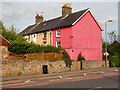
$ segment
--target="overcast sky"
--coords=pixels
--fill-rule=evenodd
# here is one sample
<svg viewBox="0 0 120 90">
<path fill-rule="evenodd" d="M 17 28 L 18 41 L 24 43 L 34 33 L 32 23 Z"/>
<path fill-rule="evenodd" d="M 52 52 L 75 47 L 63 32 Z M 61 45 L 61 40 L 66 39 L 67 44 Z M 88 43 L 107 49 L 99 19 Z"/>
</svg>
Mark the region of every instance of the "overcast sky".
<svg viewBox="0 0 120 90">
<path fill-rule="evenodd" d="M 103 0 L 105 1 L 99 0 L 93 0 L 90 2 L 85 1 L 87 0 L 74 0 L 74 2 L 71 0 L 61 0 L 64 2 L 55 2 L 55 0 L 52 0 L 48 2 L 48 0 L 44 0 L 44 2 L 41 1 L 43 0 L 39 0 L 39 3 L 38 0 L 26 0 L 22 1 L 18 0 L 2 0 L 2 3 L 0 5 L 1 10 L 0 11 L 1 15 L 0 20 L 2 20 L 7 27 L 13 25 L 15 26 L 15 28 L 19 29 L 19 32 L 26 28 L 29 25 L 31 25 L 35 23 L 35 16 L 38 12 L 40 15 L 42 11 L 43 13 L 44 19 L 47 20 L 54 18 L 55 18 L 62 15 L 62 8 L 61 10 L 62 5 L 66 3 L 66 2 L 71 4 L 73 9 L 72 12 L 76 12 L 87 8 L 90 8 L 94 15 L 97 19 L 98 21 L 101 25 L 104 30 L 104 22 L 109 19 L 111 19 L 114 21 L 110 23 L 107 23 L 107 30 L 110 31 L 116 31 L 117 34 L 118 30 L 118 1 L 120 0 Z M 103 31 L 103 35 L 104 37 L 104 33 Z"/>
</svg>

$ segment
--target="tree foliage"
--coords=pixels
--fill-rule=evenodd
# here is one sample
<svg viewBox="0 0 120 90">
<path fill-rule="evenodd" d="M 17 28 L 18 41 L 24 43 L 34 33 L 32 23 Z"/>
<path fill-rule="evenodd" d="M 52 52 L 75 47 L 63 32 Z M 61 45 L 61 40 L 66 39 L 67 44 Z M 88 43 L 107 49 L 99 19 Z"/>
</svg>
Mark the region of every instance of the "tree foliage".
<svg viewBox="0 0 120 90">
<path fill-rule="evenodd" d="M 120 55 L 120 49 L 119 51 L 120 45 L 120 43 L 116 41 L 112 42 L 114 43 L 108 45 L 108 53 L 111 55 L 115 55 L 113 54 L 119 53 Z"/>
<path fill-rule="evenodd" d="M 108 33 L 109 39 L 110 39 L 110 43 L 112 43 L 117 40 L 117 36 L 115 32 L 116 31 L 112 31 Z"/>
<path fill-rule="evenodd" d="M 119 67 L 120 66 L 120 59 L 117 58 L 120 57 L 120 49 L 119 48 L 120 48 L 119 37 L 117 38 L 117 36 L 116 34 L 115 31 L 112 31 L 108 33 L 109 39 L 111 41 L 109 43 L 107 42 L 107 50 L 109 54 L 108 59 L 110 63 L 110 65 L 111 67 Z M 103 48 L 103 53 L 105 52 L 106 44 L 104 41 L 102 47 Z M 105 56 L 103 55 L 103 60 L 105 59 Z M 117 40 L 118 39 L 118 40 Z"/>
<path fill-rule="evenodd" d="M 63 55 L 63 59 L 65 62 L 66 63 L 66 67 L 71 67 L 72 63 L 72 60 L 71 60 L 69 55 L 64 49 L 62 53 Z"/>
<path fill-rule="evenodd" d="M 114 43 L 108 45 L 108 49 L 109 57 L 110 65 L 113 67 L 119 67 L 120 65 L 120 59 L 117 57 L 120 57 L 120 43 L 116 41 L 112 42 Z"/>
<path fill-rule="evenodd" d="M 17 34 L 16 30 L 17 29 L 13 27 L 15 26 L 11 25 L 10 27 L 5 27 L 5 26 L 1 20 L 0 23 L 0 31 L 1 29 L 0 33 L 2 36 L 12 43 L 13 41 L 17 41 L 22 42 L 20 41 L 25 41 L 25 40 L 21 35 Z"/>
</svg>

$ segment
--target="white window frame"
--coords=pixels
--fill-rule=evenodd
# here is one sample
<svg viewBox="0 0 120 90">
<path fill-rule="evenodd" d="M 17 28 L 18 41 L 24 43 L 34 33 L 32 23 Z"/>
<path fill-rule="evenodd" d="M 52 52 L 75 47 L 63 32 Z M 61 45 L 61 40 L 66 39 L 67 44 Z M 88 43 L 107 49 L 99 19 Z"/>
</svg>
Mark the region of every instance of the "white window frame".
<svg viewBox="0 0 120 90">
<path fill-rule="evenodd" d="M 60 37 L 60 30 L 56 30 L 56 37 Z"/>
<path fill-rule="evenodd" d="M 33 41 L 33 35 L 30 35 L 31 41 L 32 43 Z"/>
<path fill-rule="evenodd" d="M 61 42 L 60 41 L 56 41 L 56 47 L 60 47 L 61 46 Z"/>
</svg>

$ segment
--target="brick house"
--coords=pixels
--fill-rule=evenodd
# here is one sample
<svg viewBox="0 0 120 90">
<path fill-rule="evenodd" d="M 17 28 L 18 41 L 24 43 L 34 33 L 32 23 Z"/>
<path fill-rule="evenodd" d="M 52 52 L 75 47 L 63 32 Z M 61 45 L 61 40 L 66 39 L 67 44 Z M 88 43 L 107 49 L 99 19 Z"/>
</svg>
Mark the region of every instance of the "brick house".
<svg viewBox="0 0 120 90">
<path fill-rule="evenodd" d="M 70 4 L 64 4 L 62 8 L 62 14 L 61 16 L 50 20 L 44 21 L 43 21 L 44 19 L 42 15 L 37 15 L 35 18 L 35 22 L 37 22 L 33 25 L 31 25 L 24 29 L 20 34 L 21 34 L 26 38 L 28 42 L 33 42 L 40 45 L 52 45 L 52 46 L 65 48 L 69 55 L 72 60 L 77 60 L 79 54 L 83 54 L 81 55 L 84 56 L 85 60 L 102 60 L 102 30 L 99 24 L 89 8 L 87 9 L 72 13 L 72 8 Z"/>
<path fill-rule="evenodd" d="M 4 38 L 4 37 L 0 35 L 0 49 L 1 53 L 0 51 L 1 55 L 2 56 L 0 56 L 2 60 L 4 59 L 8 59 L 8 54 L 9 56 L 8 50 L 8 46 L 10 46 L 11 45 L 9 41 Z"/>
</svg>

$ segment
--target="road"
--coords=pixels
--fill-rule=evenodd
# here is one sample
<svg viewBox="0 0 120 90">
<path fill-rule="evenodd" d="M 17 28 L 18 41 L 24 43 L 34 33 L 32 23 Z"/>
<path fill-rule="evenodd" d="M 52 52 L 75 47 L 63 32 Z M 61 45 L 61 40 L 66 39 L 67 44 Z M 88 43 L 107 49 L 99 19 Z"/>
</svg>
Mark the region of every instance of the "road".
<svg viewBox="0 0 120 90">
<path fill-rule="evenodd" d="M 89 90 L 91 89 L 91 90 L 95 88 L 118 88 L 118 81 L 119 83 L 118 78 L 117 76 L 113 76 L 111 77 L 107 77 L 95 79 L 86 80 L 74 81 L 62 83 L 58 83 L 50 84 L 40 86 L 32 87 L 28 87 L 31 88 L 89 88 Z"/>
<path fill-rule="evenodd" d="M 118 74 L 118 68 L 109 68 L 107 69 L 91 70 L 84 70 L 71 72 L 67 72 L 55 74 L 36 75 L 34 76 L 35 75 L 29 76 L 23 76 L 7 78 L 3 78 L 3 82 L 2 80 L 1 85 L 0 87 L 3 88 L 91 88 L 89 89 L 94 88 L 118 88 L 118 84 L 119 82 L 118 77 L 120 77 L 120 74 Z"/>
</svg>

